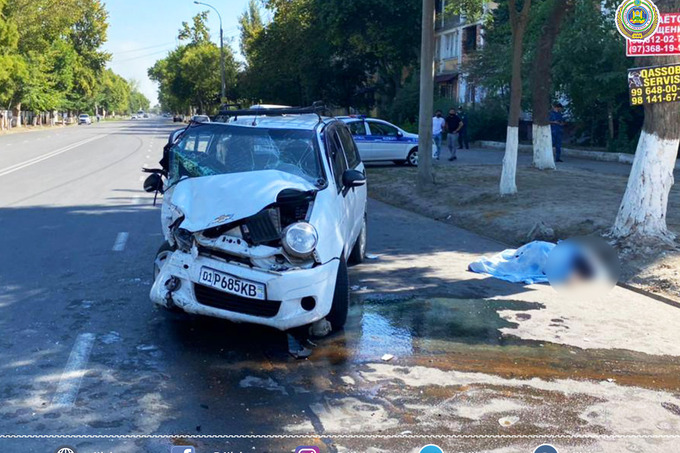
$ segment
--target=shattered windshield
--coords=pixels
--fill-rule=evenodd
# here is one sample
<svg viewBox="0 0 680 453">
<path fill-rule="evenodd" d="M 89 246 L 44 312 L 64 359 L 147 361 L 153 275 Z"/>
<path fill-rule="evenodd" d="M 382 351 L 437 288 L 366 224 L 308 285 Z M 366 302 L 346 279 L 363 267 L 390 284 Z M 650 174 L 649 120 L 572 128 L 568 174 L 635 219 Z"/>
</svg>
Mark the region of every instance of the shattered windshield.
<svg viewBox="0 0 680 453">
<path fill-rule="evenodd" d="M 183 178 L 266 170 L 278 170 L 298 176 L 315 183 L 324 177 L 319 155 L 315 132 L 306 130 L 271 129 L 210 124 L 201 124 L 188 129 L 170 151 L 170 167 L 169 182 L 173 184 Z"/>
</svg>

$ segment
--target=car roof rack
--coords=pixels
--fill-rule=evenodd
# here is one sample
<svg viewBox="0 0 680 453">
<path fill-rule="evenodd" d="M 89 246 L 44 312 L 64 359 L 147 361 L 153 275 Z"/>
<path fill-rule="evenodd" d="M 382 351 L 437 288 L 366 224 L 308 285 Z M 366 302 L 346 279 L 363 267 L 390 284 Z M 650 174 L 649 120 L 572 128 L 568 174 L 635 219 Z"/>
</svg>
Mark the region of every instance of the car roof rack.
<svg viewBox="0 0 680 453">
<path fill-rule="evenodd" d="M 323 120 L 322 117 L 328 110 L 323 101 L 317 101 L 308 107 L 293 107 L 271 108 L 257 108 L 230 110 L 220 108 L 218 116 L 223 117 L 232 117 L 236 119 L 240 116 L 276 116 L 291 115 L 316 114 L 320 122 Z"/>
</svg>

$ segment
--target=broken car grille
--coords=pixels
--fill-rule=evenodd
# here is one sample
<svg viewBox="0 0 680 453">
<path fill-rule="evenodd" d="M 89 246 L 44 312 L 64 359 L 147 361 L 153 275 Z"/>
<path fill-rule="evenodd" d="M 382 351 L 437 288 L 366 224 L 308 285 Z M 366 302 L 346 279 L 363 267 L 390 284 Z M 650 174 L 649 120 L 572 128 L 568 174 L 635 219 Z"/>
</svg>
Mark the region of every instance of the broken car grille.
<svg viewBox="0 0 680 453">
<path fill-rule="evenodd" d="M 259 213 L 249 218 L 244 226 L 246 229 L 251 241 L 254 245 L 265 244 L 274 241 L 278 241 L 280 238 L 280 231 L 278 231 L 268 210 L 264 210 Z"/>
<path fill-rule="evenodd" d="M 199 284 L 194 284 L 194 290 L 197 301 L 203 305 L 249 315 L 270 318 L 277 315 L 281 305 L 281 301 L 261 300 L 246 298 L 230 294 Z"/>
<path fill-rule="evenodd" d="M 199 255 L 212 258 L 217 258 L 229 263 L 234 262 L 240 263 L 252 267 L 252 263 L 249 258 L 242 257 L 219 250 L 201 246 L 198 246 Z"/>
</svg>

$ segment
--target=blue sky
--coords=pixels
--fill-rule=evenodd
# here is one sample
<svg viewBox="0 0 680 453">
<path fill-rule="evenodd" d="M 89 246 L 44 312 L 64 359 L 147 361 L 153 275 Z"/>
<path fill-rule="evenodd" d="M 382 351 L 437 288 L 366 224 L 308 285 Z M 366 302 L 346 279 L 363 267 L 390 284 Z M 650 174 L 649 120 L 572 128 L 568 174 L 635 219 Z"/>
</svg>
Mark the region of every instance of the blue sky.
<svg viewBox="0 0 680 453">
<path fill-rule="evenodd" d="M 109 15 L 108 41 L 103 48 L 113 54 L 112 61 L 108 64 L 114 71 L 128 79 L 134 78 L 139 82 L 141 91 L 150 99 L 153 106 L 157 101 L 156 84 L 148 79 L 147 69 L 164 56 L 177 45 L 176 35 L 183 21 L 190 21 L 193 16 L 202 10 L 210 10 L 209 23 L 211 34 L 215 42 L 219 43 L 219 21 L 216 13 L 205 6 L 193 4 L 193 0 L 109 0 L 105 2 Z M 205 0 L 219 10 L 222 17 L 225 40 L 229 42 L 239 60 L 243 60 L 238 51 L 238 17 L 247 8 L 248 0 Z"/>
</svg>

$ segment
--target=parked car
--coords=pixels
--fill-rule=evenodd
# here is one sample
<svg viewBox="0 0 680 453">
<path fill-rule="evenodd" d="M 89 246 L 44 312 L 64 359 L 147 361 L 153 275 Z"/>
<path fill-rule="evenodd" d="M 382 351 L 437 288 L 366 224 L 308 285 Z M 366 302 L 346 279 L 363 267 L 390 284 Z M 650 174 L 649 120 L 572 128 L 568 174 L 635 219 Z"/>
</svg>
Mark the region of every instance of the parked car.
<svg viewBox="0 0 680 453">
<path fill-rule="evenodd" d="M 173 122 L 182 122 L 184 121 L 184 117 L 181 115 L 174 115 L 173 118 Z"/>
<path fill-rule="evenodd" d="M 191 121 L 196 122 L 202 123 L 206 123 L 211 122 L 210 117 L 206 115 L 194 115 L 191 119 Z"/>
<path fill-rule="evenodd" d="M 92 121 L 89 115 L 87 114 L 81 114 L 80 116 L 79 114 L 78 122 L 79 126 L 81 124 L 91 125 L 92 123 Z"/>
<path fill-rule="evenodd" d="M 191 123 L 188 127 L 173 132 L 165 149 L 162 169 L 154 170 L 144 183 L 144 190 L 164 192 L 161 212 L 162 228 L 166 241 L 159 249 L 154 261 L 155 279 L 149 296 L 154 303 L 168 309 L 242 322 L 266 325 L 282 330 L 305 326 L 326 318 L 334 330 L 345 325 L 349 301 L 348 263 L 362 262 L 366 248 L 366 179 L 363 163 L 347 126 L 337 119 L 321 118 L 314 114 L 289 114 L 278 116 L 253 116 L 254 110 L 245 110 L 231 122 Z"/>
<path fill-rule="evenodd" d="M 135 120 L 137 119 L 137 115 L 133 114 L 131 116 L 131 120 Z"/>
<path fill-rule="evenodd" d="M 373 118 L 366 118 L 362 116 L 347 116 L 339 118 L 347 124 L 358 147 L 363 161 L 392 161 L 396 164 L 405 164 L 416 166 L 418 162 L 418 135 L 410 133 L 386 121 Z"/>
</svg>

